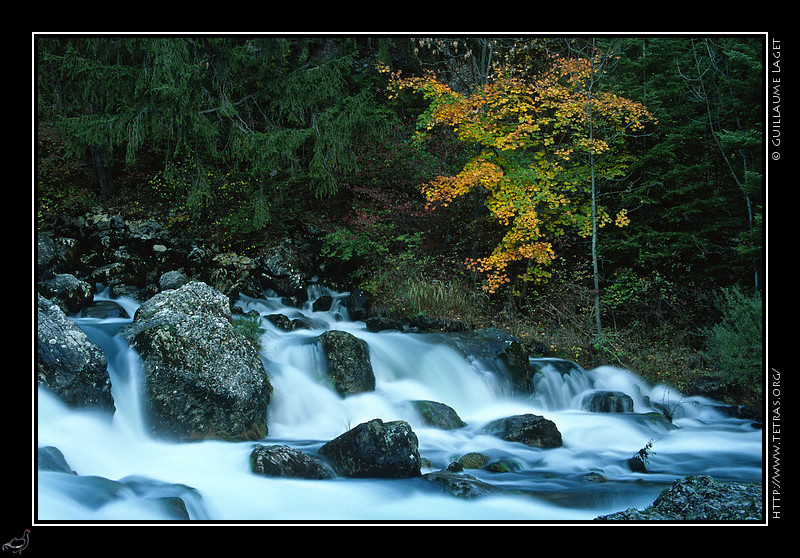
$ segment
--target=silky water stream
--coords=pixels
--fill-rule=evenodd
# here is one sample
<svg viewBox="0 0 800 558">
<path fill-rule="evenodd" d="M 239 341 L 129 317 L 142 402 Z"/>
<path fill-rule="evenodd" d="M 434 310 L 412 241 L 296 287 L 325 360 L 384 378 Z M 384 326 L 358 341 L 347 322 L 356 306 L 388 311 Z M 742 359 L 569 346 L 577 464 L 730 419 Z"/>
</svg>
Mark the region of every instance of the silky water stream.
<svg viewBox="0 0 800 558">
<path fill-rule="evenodd" d="M 257 444 L 287 444 L 313 455 L 321 445 L 358 424 L 376 418 L 408 421 L 419 439 L 420 455 L 432 463 L 422 474 L 442 469 L 461 455 L 475 451 L 514 462 L 517 470 L 501 474 L 473 468 L 465 472 L 505 490 L 505 494 L 468 500 L 449 495 L 420 478 L 394 480 L 337 478 L 324 480 L 279 479 L 255 475 L 250 470 L 249 455 L 256 443 L 211 441 L 177 443 L 154 439 L 145 432 L 139 403 L 140 361 L 117 331 L 131 319 L 73 318 L 106 355 L 116 409 L 113 415 L 70 409 L 41 387 L 37 390 L 37 447 L 56 446 L 76 473 L 39 471 L 36 477 L 36 520 L 73 522 L 174 520 L 175 515 L 163 502 L 181 497 L 190 519 L 202 522 L 293 522 L 580 521 L 632 507 L 645 508 L 674 480 L 698 473 L 726 479 L 760 480 L 762 475 L 762 432 L 751 421 L 730 418 L 717 401 L 682 395 L 664 386 L 651 386 L 629 371 L 608 367 L 587 371 L 564 361 L 536 361 L 543 371 L 537 375 L 535 396 L 511 393 L 499 364 L 467 356 L 442 340 L 442 335 L 367 331 L 365 323 L 348 319 L 343 295 L 313 287 L 302 310 L 284 306 L 278 298 L 241 298 L 236 305 L 264 316 L 276 313 L 305 318 L 313 328 L 285 333 L 263 319 L 262 353 L 274 390 L 268 413 L 269 436 Z M 344 330 L 367 341 L 377 384 L 374 391 L 342 398 L 322 379 L 325 357 L 316 338 L 327 329 Z M 557 424 L 564 446 L 553 449 L 537 449 L 484 434 L 480 429 L 493 419 L 527 413 L 541 414 Z M 436 401 L 450 405 L 468 425 L 454 431 L 427 426 L 408 401 L 421 399 Z M 634 400 L 633 413 L 602 413 L 585 410 L 584 397 L 595 390 L 622 391 Z M 632 472 L 625 462 L 649 442 L 653 442 L 647 473 Z M 648 415 L 658 403 L 675 412 L 672 427 Z M 312 311 L 311 301 L 324 291 L 335 299 L 330 311 Z M 128 299 L 116 299 L 133 316 L 138 304 Z M 600 473 L 605 482 L 587 482 L 587 473 Z"/>
</svg>

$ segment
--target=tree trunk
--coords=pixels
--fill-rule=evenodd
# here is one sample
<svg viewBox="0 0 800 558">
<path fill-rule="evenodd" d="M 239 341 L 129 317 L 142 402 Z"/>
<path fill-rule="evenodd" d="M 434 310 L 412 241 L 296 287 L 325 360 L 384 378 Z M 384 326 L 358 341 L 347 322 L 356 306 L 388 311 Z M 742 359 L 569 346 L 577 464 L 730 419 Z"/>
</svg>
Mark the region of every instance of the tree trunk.
<svg viewBox="0 0 800 558">
<path fill-rule="evenodd" d="M 599 280 L 598 247 L 597 201 L 594 160 L 594 155 L 590 155 L 591 175 L 591 202 L 592 224 L 592 237 L 591 242 L 593 267 L 594 295 L 594 308 L 596 333 L 597 339 L 601 337 L 602 331 L 600 309 L 600 291 Z"/>
<path fill-rule="evenodd" d="M 92 146 L 91 151 L 91 160 L 97 187 L 98 189 L 101 200 L 105 200 L 109 198 L 113 191 L 113 183 L 106 173 L 105 158 L 102 148 L 96 146 Z"/>
<path fill-rule="evenodd" d="M 592 100 L 594 80 L 594 40 L 592 46 L 592 56 L 590 57 L 592 68 L 591 79 L 587 93 L 587 107 L 589 131 L 590 151 L 591 195 L 592 237 L 591 241 L 594 290 L 594 308 L 596 335 L 598 339 L 601 337 L 602 331 L 600 308 L 600 296 L 599 275 L 598 252 L 598 231 L 597 208 L 597 189 L 595 173 L 595 159 L 593 150 L 594 135 L 593 119 L 592 110 Z"/>
</svg>

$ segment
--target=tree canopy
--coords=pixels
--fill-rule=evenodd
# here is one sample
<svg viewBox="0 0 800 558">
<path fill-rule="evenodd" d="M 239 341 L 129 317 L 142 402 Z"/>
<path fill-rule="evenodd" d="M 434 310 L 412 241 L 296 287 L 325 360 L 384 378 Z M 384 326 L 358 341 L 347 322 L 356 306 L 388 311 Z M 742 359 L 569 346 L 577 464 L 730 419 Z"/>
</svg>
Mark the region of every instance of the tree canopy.
<svg viewBox="0 0 800 558">
<path fill-rule="evenodd" d="M 500 292 L 515 276 L 546 281 L 556 258 L 585 258 L 590 242 L 602 241 L 594 257 L 602 283 L 612 287 L 616 277 L 660 273 L 677 280 L 758 286 L 763 267 L 763 37 L 735 36 L 679 37 L 441 37 L 437 38 L 341 36 L 105 36 L 45 35 L 36 38 L 36 108 L 41 140 L 51 141 L 56 130 L 66 160 L 80 162 L 102 199 L 124 191 L 155 196 L 170 208 L 173 224 L 200 216 L 238 234 L 262 235 L 299 208 L 327 213 L 334 207 L 355 212 L 329 229 L 339 243 L 331 254 L 391 254 L 390 244 L 408 247 L 408 238 L 424 239 L 428 250 L 483 273 L 489 291 Z M 51 202 L 65 185 L 45 160 L 39 171 L 39 197 Z M 367 252 L 351 249 L 359 227 Z M 448 211 L 420 212 L 425 202 Z M 415 204 L 411 219 L 397 210 Z"/>
<path fill-rule="evenodd" d="M 607 91 L 591 90 L 600 54 L 593 59 L 554 56 L 548 69 L 540 75 L 529 75 L 525 68 L 500 67 L 490 80 L 468 95 L 454 91 L 430 72 L 420 77 L 403 78 L 398 74 L 393 75 L 392 88 L 398 91 L 407 88 L 422 92 L 429 105 L 418 121 L 423 134 L 438 125 L 450 126 L 461 141 L 473 146 L 475 154 L 456 176 L 439 176 L 422 188 L 428 200 L 446 206 L 455 198 L 475 188 L 482 188 L 488 197 L 486 206 L 495 218 L 509 230 L 488 257 L 469 262 L 471 267 L 487 273 L 487 289 L 492 293 L 509 280 L 508 267 L 514 261 L 528 261 L 525 278 L 547 277 L 546 267 L 554 257 L 552 237 L 563 235 L 567 228 L 574 229 L 579 236 L 590 236 L 594 226 L 602 227 L 612 220 L 606 211 L 589 203 L 588 193 L 595 178 L 610 179 L 620 176 L 627 166 L 623 143 L 626 133 L 641 130 L 652 117 L 643 105 Z M 625 226 L 629 221 L 623 208 L 614 219 L 618 226 Z"/>
</svg>

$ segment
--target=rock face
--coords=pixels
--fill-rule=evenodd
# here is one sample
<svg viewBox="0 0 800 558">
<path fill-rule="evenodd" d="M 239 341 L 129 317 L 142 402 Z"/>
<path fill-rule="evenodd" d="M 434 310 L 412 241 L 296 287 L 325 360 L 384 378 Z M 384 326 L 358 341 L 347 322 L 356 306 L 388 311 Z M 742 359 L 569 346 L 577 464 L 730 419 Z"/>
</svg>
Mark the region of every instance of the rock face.
<svg viewBox="0 0 800 558">
<path fill-rule="evenodd" d="M 342 396 L 375 390 L 375 377 L 370 360 L 368 347 L 366 342 L 346 332 L 332 330 L 322 334 L 319 339 L 323 349 L 328 359 L 329 367 L 328 372 L 335 389 Z"/>
<path fill-rule="evenodd" d="M 484 428 L 486 432 L 511 442 L 519 442 L 532 447 L 547 448 L 562 447 L 562 437 L 554 422 L 541 416 L 533 414 L 523 414 L 496 420 L 491 422 Z"/>
<path fill-rule="evenodd" d="M 93 290 L 90 284 L 77 278 L 70 274 L 59 274 L 43 282 L 40 286 L 40 291 L 46 298 L 58 300 L 68 312 L 76 312 L 93 300 Z"/>
<path fill-rule="evenodd" d="M 114 403 L 111 391 L 111 383 L 108 375 L 106 358 L 98 347 L 89 341 L 85 333 L 56 305 L 42 296 L 38 294 L 37 309 L 37 382 L 51 391 L 67 404 L 74 407 L 91 407 L 114 411 Z"/>
<path fill-rule="evenodd" d="M 203 282 L 190 282 L 180 288 L 159 293 L 140 306 L 132 324 L 122 331 L 143 360 L 144 375 L 143 398 L 150 429 L 156 435 L 182 440 L 210 438 L 241 440 L 261 439 L 267 434 L 266 413 L 272 387 L 256 350 L 234 327 L 228 298 Z"/>
<path fill-rule="evenodd" d="M 359 425 L 324 445 L 320 449 L 320 454 L 327 457 L 338 475 L 359 478 L 406 478 L 419 476 L 421 464 L 417 436 L 405 421 L 384 422 L 380 419 L 374 419 Z"/>
</svg>

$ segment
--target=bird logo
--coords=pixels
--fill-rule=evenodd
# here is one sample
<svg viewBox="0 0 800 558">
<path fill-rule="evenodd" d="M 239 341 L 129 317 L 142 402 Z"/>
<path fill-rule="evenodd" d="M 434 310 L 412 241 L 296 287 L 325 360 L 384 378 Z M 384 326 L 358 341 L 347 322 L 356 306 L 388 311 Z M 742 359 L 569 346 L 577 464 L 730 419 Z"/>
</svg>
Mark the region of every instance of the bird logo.
<svg viewBox="0 0 800 558">
<path fill-rule="evenodd" d="M 27 547 L 29 540 L 30 529 L 25 529 L 24 533 L 22 537 L 16 537 L 11 540 L 3 545 L 2 550 L 10 550 L 15 553 L 20 553 Z"/>
</svg>

